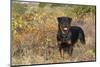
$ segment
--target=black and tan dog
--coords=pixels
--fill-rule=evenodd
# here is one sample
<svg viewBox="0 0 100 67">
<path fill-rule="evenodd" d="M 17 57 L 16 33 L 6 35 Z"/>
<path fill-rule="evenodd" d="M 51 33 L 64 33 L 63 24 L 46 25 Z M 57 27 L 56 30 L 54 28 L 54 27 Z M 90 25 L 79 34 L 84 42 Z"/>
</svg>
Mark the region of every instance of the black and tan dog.
<svg viewBox="0 0 100 67">
<path fill-rule="evenodd" d="M 71 26 L 71 24 L 72 18 L 68 17 L 59 17 L 57 18 L 58 22 L 58 29 L 57 38 L 59 49 L 61 56 L 62 57 L 64 57 L 64 51 L 66 50 L 71 57 L 73 50 L 73 48 L 76 42 L 77 43 L 79 39 L 81 43 L 84 44 L 85 44 L 85 36 L 83 31 L 80 27 L 76 26 Z"/>
</svg>

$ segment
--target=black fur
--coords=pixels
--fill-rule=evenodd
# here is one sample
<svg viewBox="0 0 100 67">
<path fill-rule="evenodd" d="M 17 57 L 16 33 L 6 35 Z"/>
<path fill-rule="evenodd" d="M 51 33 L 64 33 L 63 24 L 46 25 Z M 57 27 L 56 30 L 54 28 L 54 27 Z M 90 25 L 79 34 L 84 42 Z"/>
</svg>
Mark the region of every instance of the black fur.
<svg viewBox="0 0 100 67">
<path fill-rule="evenodd" d="M 70 56 L 71 54 L 72 56 L 73 48 L 76 42 L 77 43 L 79 39 L 81 43 L 84 44 L 85 44 L 85 36 L 83 31 L 82 28 L 81 28 L 77 26 L 71 26 L 71 23 L 72 19 L 68 17 L 59 17 L 57 18 L 58 22 L 58 29 L 57 38 L 59 49 L 61 56 L 62 57 L 64 57 L 64 51 L 66 50 Z M 64 29 L 65 29 L 65 30 L 64 31 Z"/>
</svg>

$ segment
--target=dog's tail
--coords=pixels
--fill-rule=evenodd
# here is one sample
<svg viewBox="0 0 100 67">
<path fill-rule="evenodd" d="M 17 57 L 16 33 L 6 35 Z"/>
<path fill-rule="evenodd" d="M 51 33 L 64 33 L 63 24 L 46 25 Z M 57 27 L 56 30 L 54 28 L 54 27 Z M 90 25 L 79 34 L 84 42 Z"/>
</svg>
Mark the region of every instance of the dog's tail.
<svg viewBox="0 0 100 67">
<path fill-rule="evenodd" d="M 85 35 L 82 29 L 81 32 L 79 34 L 80 41 L 82 44 L 86 44 L 85 37 Z"/>
</svg>

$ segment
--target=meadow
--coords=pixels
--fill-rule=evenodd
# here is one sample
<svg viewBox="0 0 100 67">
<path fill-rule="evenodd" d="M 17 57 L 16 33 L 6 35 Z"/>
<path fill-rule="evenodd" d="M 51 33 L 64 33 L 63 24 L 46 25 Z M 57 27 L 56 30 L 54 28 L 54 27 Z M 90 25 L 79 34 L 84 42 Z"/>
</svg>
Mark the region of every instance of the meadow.
<svg viewBox="0 0 100 67">
<path fill-rule="evenodd" d="M 11 32 L 12 34 L 11 39 L 12 37 L 11 46 L 12 46 L 11 51 L 12 65 L 22 65 L 39 64 L 54 63 L 71 62 L 89 61 L 95 61 L 96 59 L 96 55 L 95 57 L 96 51 L 96 43 L 95 36 L 96 38 L 95 33 L 96 17 L 96 13 L 95 15 L 96 10 L 95 6 L 89 5 L 79 5 L 65 4 L 47 3 L 29 2 L 21 2 L 13 1 L 12 4 L 12 21 L 11 25 L 12 27 Z M 60 56 L 57 43 L 57 36 L 58 24 L 57 17 L 59 17 L 60 16 L 67 16 L 72 18 L 72 25 L 79 26 L 84 30 L 86 39 L 86 43 L 87 44 L 83 45 L 79 42 L 77 44 L 76 43 L 74 48 L 73 55 L 72 56 L 68 56 L 68 55 L 66 52 L 65 55 L 66 56 L 63 60 Z"/>
</svg>

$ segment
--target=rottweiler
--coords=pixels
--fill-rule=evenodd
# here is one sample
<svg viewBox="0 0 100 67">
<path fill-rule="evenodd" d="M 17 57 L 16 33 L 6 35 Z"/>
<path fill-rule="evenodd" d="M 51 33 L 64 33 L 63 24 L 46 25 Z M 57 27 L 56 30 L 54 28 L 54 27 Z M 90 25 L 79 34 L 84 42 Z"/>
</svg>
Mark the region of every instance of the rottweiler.
<svg viewBox="0 0 100 67">
<path fill-rule="evenodd" d="M 85 44 L 85 37 L 84 32 L 81 27 L 77 26 L 71 26 L 71 24 L 72 18 L 68 17 L 64 17 L 66 16 L 62 17 L 64 16 L 60 17 L 57 17 L 58 23 L 58 27 L 57 40 L 58 44 L 61 57 L 64 57 L 64 51 L 66 50 L 70 56 L 72 56 L 73 50 L 73 48 L 76 42 L 77 43 L 79 39 L 81 43 L 84 44 Z"/>
</svg>

